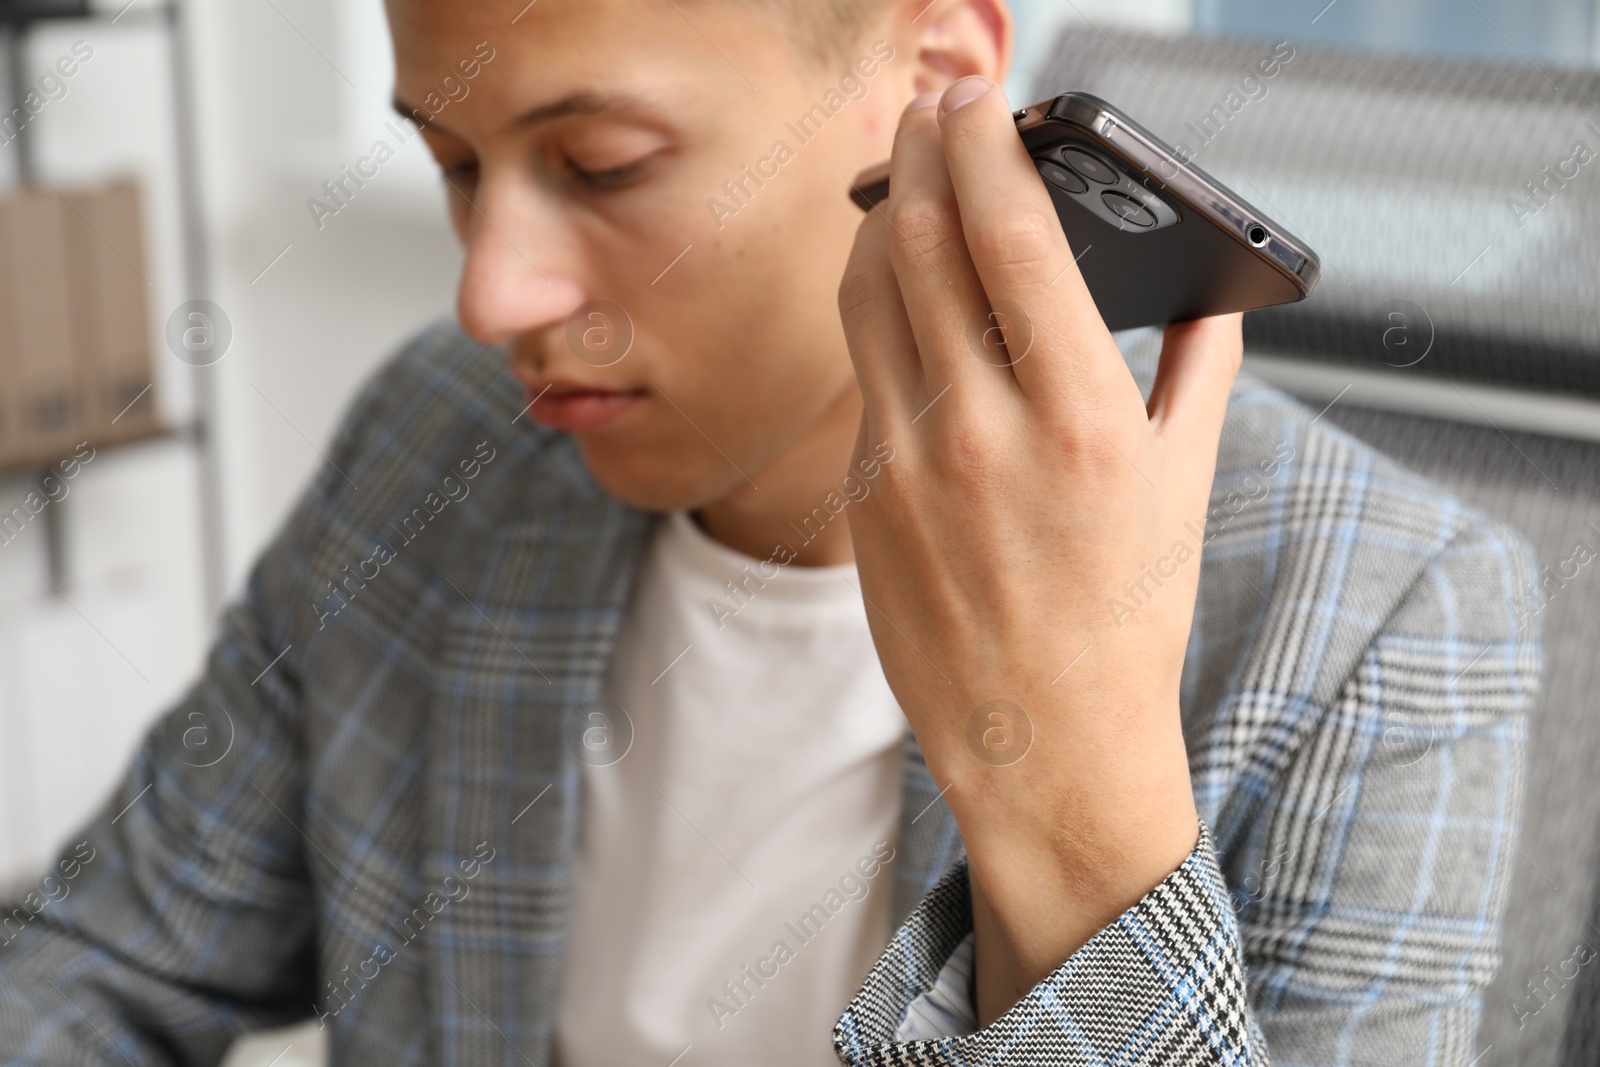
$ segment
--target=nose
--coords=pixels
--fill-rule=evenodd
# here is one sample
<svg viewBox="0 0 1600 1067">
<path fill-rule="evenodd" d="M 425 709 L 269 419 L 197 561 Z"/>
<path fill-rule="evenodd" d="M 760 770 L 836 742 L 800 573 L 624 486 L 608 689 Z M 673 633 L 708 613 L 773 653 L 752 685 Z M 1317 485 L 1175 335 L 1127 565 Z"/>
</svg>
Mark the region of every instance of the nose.
<svg viewBox="0 0 1600 1067">
<path fill-rule="evenodd" d="M 541 207 L 531 193 L 505 187 L 496 189 L 484 183 L 468 210 L 465 259 L 457 295 L 457 317 L 464 332 L 484 345 L 497 345 L 531 332 L 561 325 L 584 302 L 584 289 L 573 276 L 571 257 L 559 247 L 564 227 L 554 213 Z"/>
</svg>

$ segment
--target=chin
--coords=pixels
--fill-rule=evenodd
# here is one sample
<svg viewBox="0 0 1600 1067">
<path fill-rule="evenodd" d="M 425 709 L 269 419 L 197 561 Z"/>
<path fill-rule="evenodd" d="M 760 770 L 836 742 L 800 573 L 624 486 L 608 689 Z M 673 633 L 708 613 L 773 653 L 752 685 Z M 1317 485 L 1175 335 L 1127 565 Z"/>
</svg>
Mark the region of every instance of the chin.
<svg viewBox="0 0 1600 1067">
<path fill-rule="evenodd" d="M 698 453 L 685 455 L 671 449 L 608 448 L 579 441 L 580 448 L 586 467 L 599 486 L 609 495 L 630 506 L 656 512 L 698 509 L 718 500 L 745 483 L 743 478 L 720 457 L 713 454 L 709 463 Z"/>
</svg>

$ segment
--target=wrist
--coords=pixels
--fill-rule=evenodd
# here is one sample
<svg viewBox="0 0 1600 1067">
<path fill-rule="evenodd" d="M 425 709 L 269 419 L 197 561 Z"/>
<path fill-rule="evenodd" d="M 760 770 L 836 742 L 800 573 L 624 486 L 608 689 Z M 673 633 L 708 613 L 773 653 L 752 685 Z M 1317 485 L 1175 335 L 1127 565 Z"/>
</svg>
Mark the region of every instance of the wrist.
<svg viewBox="0 0 1600 1067">
<path fill-rule="evenodd" d="M 1050 729 L 1036 733 L 1026 755 L 1010 765 L 993 766 L 961 746 L 947 746 L 929 763 L 966 841 L 980 977 L 980 1016 L 989 1021 L 1061 965 L 1088 940 L 1150 892 L 1188 858 L 1201 833 L 1176 709 L 1168 716 L 1150 716 L 1143 721 L 1162 724 L 1141 732 L 1099 737 Z"/>
</svg>

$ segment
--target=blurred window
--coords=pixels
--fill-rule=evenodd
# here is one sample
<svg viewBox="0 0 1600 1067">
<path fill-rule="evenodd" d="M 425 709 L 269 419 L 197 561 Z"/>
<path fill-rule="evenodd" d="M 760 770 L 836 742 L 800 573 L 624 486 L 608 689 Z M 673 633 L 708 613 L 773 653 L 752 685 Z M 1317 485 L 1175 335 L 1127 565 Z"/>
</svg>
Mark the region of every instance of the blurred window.
<svg viewBox="0 0 1600 1067">
<path fill-rule="evenodd" d="M 1195 0 L 1194 21 L 1196 30 L 1210 33 L 1285 38 L 1294 43 L 1317 42 L 1460 57 L 1491 58 L 1578 65 L 1597 62 L 1597 10 L 1600 0 L 1331 0 Z"/>
</svg>

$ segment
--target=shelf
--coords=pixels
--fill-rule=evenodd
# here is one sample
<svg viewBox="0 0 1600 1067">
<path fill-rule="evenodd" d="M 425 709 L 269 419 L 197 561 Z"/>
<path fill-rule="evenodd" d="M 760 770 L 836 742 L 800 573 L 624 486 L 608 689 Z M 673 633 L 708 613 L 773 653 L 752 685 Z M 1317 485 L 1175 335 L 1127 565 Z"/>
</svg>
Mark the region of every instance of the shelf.
<svg viewBox="0 0 1600 1067">
<path fill-rule="evenodd" d="M 103 20 L 109 22 L 118 22 L 134 17 L 141 21 L 167 17 L 173 10 L 170 5 L 159 0 L 120 0 L 114 8 L 100 8 L 84 2 L 53 2 L 49 0 L 0 0 L 0 25 L 15 30 L 43 22 L 81 20 Z"/>
<path fill-rule="evenodd" d="M 185 294 L 192 300 L 210 296 L 210 275 L 205 220 L 202 213 L 198 132 L 192 104 L 195 95 L 191 62 L 192 47 L 184 0 L 109 0 L 103 9 L 92 0 L 0 0 L 0 26 L 5 32 L 10 74 L 0 85 L 5 114 L 19 105 L 29 88 L 23 76 L 33 29 L 53 22 L 86 20 L 112 25 L 125 20 L 157 25 L 167 36 L 170 65 L 169 101 L 177 135 L 176 177 L 182 234 Z M 221 461 L 207 428 L 214 423 L 215 384 L 204 375 L 197 377 L 197 410 L 193 422 L 177 427 L 155 425 L 95 447 L 109 449 L 166 439 L 181 439 L 193 445 L 197 456 L 202 579 L 207 615 L 215 617 L 221 610 L 225 577 Z M 64 538 L 61 531 L 61 509 L 50 508 L 45 517 L 49 529 L 47 563 L 53 581 L 59 586 L 65 575 Z M 17 180 L 25 186 L 35 175 L 31 126 L 25 126 L 14 140 Z M 7 462 L 0 470 L 0 475 L 32 474 L 41 479 L 59 457 L 45 456 Z"/>
<path fill-rule="evenodd" d="M 133 433 L 110 440 L 88 441 L 98 455 L 126 447 L 168 440 L 194 441 L 199 437 L 198 423 L 188 422 L 175 425 L 153 425 Z M 60 456 L 43 455 L 12 460 L 0 465 L 0 480 L 31 476 L 43 477 L 65 458 L 69 458 L 76 444 L 65 446 L 65 454 Z"/>
</svg>

